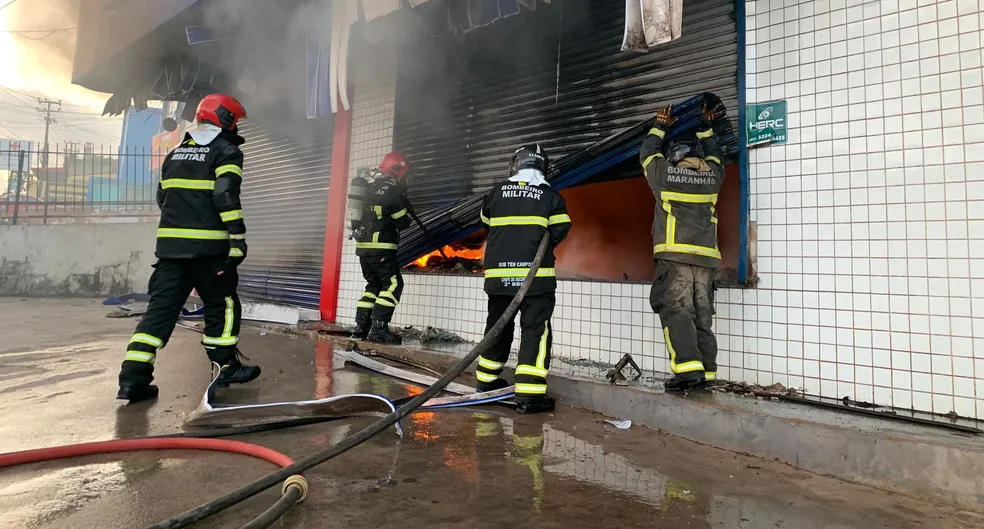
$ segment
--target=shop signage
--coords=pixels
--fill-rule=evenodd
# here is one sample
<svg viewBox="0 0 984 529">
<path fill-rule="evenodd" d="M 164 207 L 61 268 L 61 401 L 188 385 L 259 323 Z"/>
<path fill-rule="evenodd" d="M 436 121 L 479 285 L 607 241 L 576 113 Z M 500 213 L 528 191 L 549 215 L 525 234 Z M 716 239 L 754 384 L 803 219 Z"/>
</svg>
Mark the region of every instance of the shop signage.
<svg viewBox="0 0 984 529">
<path fill-rule="evenodd" d="M 760 103 L 751 103 L 746 106 L 746 125 L 747 146 L 753 146 L 767 143 L 782 144 L 787 142 L 787 102 L 783 100 Z"/>
</svg>

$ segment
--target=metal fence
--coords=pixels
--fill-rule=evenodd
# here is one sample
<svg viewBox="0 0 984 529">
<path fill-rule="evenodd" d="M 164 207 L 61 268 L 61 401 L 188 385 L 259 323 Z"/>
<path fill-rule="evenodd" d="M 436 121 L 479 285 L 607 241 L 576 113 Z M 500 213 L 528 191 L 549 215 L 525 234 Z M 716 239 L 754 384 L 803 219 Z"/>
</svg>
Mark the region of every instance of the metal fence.
<svg viewBox="0 0 984 529">
<path fill-rule="evenodd" d="M 166 153 L 155 153 L 148 149 L 109 149 L 85 145 L 69 144 L 38 152 L 19 150 L 0 150 L 0 224 L 33 224 L 106 222 L 121 217 L 143 217 L 157 215 L 156 190 L 160 175 L 160 165 Z"/>
</svg>

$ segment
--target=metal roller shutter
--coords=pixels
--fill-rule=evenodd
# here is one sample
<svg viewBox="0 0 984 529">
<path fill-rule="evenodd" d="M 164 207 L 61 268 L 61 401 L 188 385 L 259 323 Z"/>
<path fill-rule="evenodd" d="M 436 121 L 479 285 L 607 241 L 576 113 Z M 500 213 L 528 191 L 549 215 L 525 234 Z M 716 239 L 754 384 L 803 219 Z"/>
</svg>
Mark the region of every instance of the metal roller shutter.
<svg viewBox="0 0 984 529">
<path fill-rule="evenodd" d="M 416 177 L 410 186 L 410 198 L 419 210 L 438 207 L 481 192 L 503 177 L 511 151 L 523 143 L 539 141 L 556 160 L 627 128 L 654 114 L 661 105 L 680 102 L 703 92 L 713 92 L 724 101 L 731 116 L 737 116 L 737 30 L 734 0 L 687 0 L 685 8 L 682 38 L 647 53 L 621 52 L 625 3 L 608 0 L 564 0 L 538 4 L 537 10 L 505 19 L 467 34 L 406 46 L 398 78 L 394 140 L 396 148 L 408 155 L 414 165 Z"/>
<path fill-rule="evenodd" d="M 240 294 L 245 298 L 272 301 L 316 309 L 319 303 L 331 162 L 331 123 L 326 120 L 312 120 L 304 124 L 312 129 L 308 131 L 292 131 L 290 137 L 273 132 L 247 120 L 241 130 L 247 142 L 243 147 L 245 157 L 242 199 L 247 228 L 248 257 L 240 268 Z"/>
</svg>

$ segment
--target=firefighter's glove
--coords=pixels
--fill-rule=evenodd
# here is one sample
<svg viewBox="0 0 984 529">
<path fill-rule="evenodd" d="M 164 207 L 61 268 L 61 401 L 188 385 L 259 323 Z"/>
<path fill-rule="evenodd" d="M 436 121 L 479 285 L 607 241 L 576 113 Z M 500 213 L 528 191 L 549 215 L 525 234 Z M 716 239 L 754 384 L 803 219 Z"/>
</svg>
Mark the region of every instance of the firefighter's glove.
<svg viewBox="0 0 984 529">
<path fill-rule="evenodd" d="M 673 116 L 673 109 L 671 105 L 669 105 L 657 111 L 656 118 L 656 124 L 665 130 L 670 130 L 672 127 L 680 118 Z"/>
<path fill-rule="evenodd" d="M 721 102 L 718 102 L 709 106 L 706 102 L 703 106 L 702 113 L 702 117 L 704 128 L 710 128 L 715 120 L 719 119 L 724 114 L 725 108 Z"/>
<path fill-rule="evenodd" d="M 229 271 L 233 271 L 245 260 L 248 251 L 248 247 L 245 240 L 230 240 L 230 248 L 228 257 L 226 261 L 225 270 Z"/>
</svg>

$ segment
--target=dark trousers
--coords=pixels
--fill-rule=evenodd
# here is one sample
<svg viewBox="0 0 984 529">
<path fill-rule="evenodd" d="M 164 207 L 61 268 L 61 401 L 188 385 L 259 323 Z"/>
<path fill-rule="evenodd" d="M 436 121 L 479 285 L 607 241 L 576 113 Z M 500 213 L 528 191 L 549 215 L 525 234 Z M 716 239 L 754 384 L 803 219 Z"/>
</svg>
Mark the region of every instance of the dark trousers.
<svg viewBox="0 0 984 529">
<path fill-rule="evenodd" d="M 673 373 L 677 374 L 703 370 L 709 380 L 716 378 L 717 339 L 711 330 L 714 316 L 713 283 L 716 269 L 664 260 L 657 260 L 655 277 L 650 296 L 651 307 L 659 314 Z"/>
<path fill-rule="evenodd" d="M 404 283 L 397 260 L 396 251 L 388 251 L 360 256 L 360 263 L 366 283 L 366 288 L 358 303 L 356 316 L 357 322 L 366 323 L 373 319 L 388 323 L 392 318 L 401 298 Z"/>
<path fill-rule="evenodd" d="M 120 382 L 139 385 L 149 384 L 153 379 L 153 368 L 158 350 L 166 345 L 192 289 L 196 289 L 205 306 L 205 327 L 202 341 L 210 359 L 222 365 L 234 357 L 240 328 L 241 306 L 237 293 L 238 275 L 235 270 L 225 270 L 226 257 L 169 260 L 161 259 L 156 263 L 148 286 L 150 297 L 148 309 L 129 342 L 120 375 Z"/>
<path fill-rule="evenodd" d="M 553 336 L 550 320 L 555 304 L 555 295 L 551 293 L 525 297 L 520 307 L 520 317 L 521 337 L 516 374 L 516 395 L 521 396 L 545 395 L 547 390 L 546 377 L 549 369 Z M 479 381 L 484 383 L 493 382 L 499 378 L 508 359 L 514 334 L 514 320 L 510 320 L 494 345 L 480 356 L 476 376 Z M 505 312 L 513 297 L 506 295 L 489 295 L 486 334 Z"/>
</svg>

